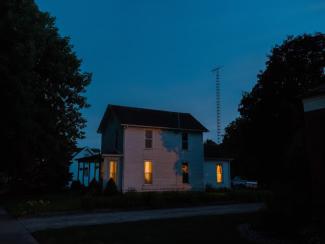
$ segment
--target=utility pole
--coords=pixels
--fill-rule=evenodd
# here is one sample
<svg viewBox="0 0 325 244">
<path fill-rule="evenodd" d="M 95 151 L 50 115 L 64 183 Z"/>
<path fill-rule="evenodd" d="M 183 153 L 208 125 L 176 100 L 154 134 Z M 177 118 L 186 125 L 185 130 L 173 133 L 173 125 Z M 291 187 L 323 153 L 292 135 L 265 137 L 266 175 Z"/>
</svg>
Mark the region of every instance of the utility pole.
<svg viewBox="0 0 325 244">
<path fill-rule="evenodd" d="M 220 66 L 215 67 L 217 68 L 212 69 L 212 72 L 215 73 L 216 81 L 216 114 L 217 138 L 217 144 L 220 144 L 221 142 L 221 105 L 221 101 L 220 82 L 220 71 L 222 67 Z"/>
</svg>

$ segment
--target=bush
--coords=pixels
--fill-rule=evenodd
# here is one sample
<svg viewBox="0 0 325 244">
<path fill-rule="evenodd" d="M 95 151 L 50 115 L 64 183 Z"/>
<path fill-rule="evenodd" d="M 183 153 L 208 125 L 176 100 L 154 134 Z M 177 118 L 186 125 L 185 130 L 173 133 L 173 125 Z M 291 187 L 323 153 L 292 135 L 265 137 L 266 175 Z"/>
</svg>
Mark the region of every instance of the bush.
<svg viewBox="0 0 325 244">
<path fill-rule="evenodd" d="M 71 191 L 81 191 L 82 187 L 80 182 L 79 180 L 76 180 L 72 181 L 70 188 Z"/>
<path fill-rule="evenodd" d="M 106 186 L 104 190 L 104 195 L 109 196 L 117 195 L 118 193 L 117 187 L 113 179 L 109 179 L 109 181 L 108 181 Z"/>
<path fill-rule="evenodd" d="M 102 190 L 102 186 L 101 182 L 99 182 L 95 179 L 93 179 L 89 184 L 87 191 L 90 195 L 96 196 L 101 194 Z"/>
<path fill-rule="evenodd" d="M 220 188 L 215 188 L 210 185 L 211 184 L 206 184 L 205 191 L 206 192 L 214 192 L 221 193 L 230 192 L 231 190 L 232 189 L 224 187 Z"/>
</svg>

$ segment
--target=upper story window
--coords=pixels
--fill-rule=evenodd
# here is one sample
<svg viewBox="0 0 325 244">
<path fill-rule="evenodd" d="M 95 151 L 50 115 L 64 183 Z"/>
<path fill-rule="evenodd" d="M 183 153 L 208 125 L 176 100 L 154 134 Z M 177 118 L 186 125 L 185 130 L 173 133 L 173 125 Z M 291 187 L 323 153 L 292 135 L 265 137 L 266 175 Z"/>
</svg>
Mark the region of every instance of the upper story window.
<svg viewBox="0 0 325 244">
<path fill-rule="evenodd" d="M 188 133 L 184 132 L 182 134 L 182 149 L 184 150 L 188 150 Z"/>
<path fill-rule="evenodd" d="M 151 130 L 145 130 L 145 148 L 147 149 L 151 149 L 153 145 L 153 131 Z"/>
</svg>

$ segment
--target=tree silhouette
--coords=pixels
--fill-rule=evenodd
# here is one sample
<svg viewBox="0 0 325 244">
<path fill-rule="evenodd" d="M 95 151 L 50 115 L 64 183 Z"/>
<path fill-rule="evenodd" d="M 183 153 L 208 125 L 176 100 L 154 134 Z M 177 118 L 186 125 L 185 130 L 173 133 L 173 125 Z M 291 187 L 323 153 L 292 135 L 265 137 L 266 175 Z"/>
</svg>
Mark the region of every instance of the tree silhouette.
<svg viewBox="0 0 325 244">
<path fill-rule="evenodd" d="M 81 61 L 73 51 L 68 37 L 59 36 L 58 30 L 55 26 L 55 19 L 45 12 L 40 11 L 33 0 L 1 0 L 0 5 L 0 52 L 1 94 L 2 104 L 4 108 L 1 129 L 1 133 L 4 143 L 2 148 L 4 157 L 1 161 L 1 171 L 6 172 L 12 182 L 22 182 L 21 186 L 31 189 L 57 189 L 63 186 L 69 177 L 68 168 L 71 155 L 75 148 L 77 139 L 83 137 L 82 129 L 85 125 L 85 121 L 82 117 L 80 110 L 88 106 L 86 99 L 83 95 L 86 86 L 90 83 L 91 75 L 80 70 Z"/>
</svg>

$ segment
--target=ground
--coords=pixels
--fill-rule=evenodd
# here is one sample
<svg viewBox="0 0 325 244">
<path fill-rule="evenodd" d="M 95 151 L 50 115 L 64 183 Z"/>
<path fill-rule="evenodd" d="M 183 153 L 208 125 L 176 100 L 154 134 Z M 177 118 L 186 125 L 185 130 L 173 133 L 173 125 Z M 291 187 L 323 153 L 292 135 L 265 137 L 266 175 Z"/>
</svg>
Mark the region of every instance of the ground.
<svg viewBox="0 0 325 244">
<path fill-rule="evenodd" d="M 77 227 L 55 230 L 50 230 L 34 233 L 34 237 L 38 240 L 40 244 L 52 244 L 56 243 L 65 244 L 86 244 L 117 243 L 121 244 L 136 243 L 153 243 L 157 244 L 164 243 L 202 243 L 206 242 L 222 244 L 225 243 L 236 243 L 247 244 L 249 243 L 241 238 L 237 229 L 239 224 L 254 221 L 258 214 L 241 214 L 239 215 L 227 215 L 194 217 L 177 219 L 156 220 L 128 223 L 124 223 L 83 227 Z"/>
<path fill-rule="evenodd" d="M 0 204 L 11 214 L 17 217 L 54 214 L 65 212 L 87 212 L 99 209 L 124 210 L 151 209 L 198 206 L 214 204 L 244 203 L 251 202 L 262 202 L 270 193 L 266 191 L 238 190 L 225 191 L 221 190 L 217 192 L 174 192 L 152 193 L 130 193 L 114 196 L 94 196 L 87 194 L 75 194 L 68 192 L 55 194 L 35 195 L 21 195 L 4 197 L 0 200 Z"/>
</svg>

